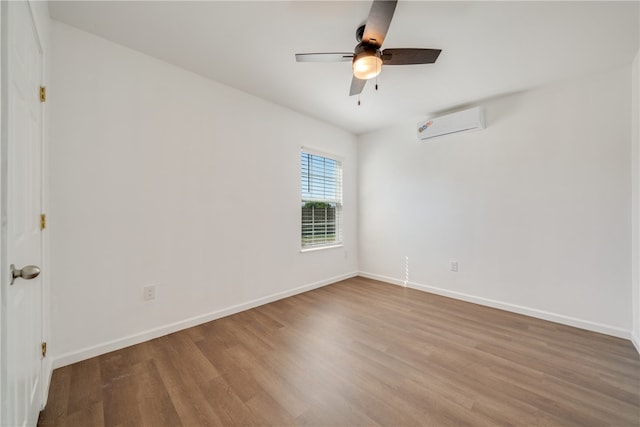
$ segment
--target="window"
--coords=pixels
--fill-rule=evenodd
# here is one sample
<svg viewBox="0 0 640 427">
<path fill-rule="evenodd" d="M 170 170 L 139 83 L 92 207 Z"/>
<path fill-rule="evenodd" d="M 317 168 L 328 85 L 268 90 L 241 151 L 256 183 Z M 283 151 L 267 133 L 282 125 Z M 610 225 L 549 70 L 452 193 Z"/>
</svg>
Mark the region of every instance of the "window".
<svg viewBox="0 0 640 427">
<path fill-rule="evenodd" d="M 303 149 L 301 153 L 301 243 L 302 249 L 309 249 L 337 245 L 342 243 L 342 170 L 341 161 L 318 154 L 313 154 Z"/>
</svg>

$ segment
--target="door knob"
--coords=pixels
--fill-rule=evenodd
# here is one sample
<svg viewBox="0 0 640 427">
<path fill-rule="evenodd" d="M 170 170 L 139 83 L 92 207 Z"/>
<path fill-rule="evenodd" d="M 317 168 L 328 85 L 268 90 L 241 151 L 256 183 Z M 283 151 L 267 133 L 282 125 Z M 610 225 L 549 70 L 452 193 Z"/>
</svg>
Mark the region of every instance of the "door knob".
<svg viewBox="0 0 640 427">
<path fill-rule="evenodd" d="M 32 265 L 25 266 L 21 269 L 16 269 L 14 264 L 10 264 L 10 270 L 11 278 L 10 285 L 14 285 L 13 284 L 16 278 L 22 278 L 26 280 L 32 279 L 36 277 L 40 274 L 40 268 L 36 266 Z"/>
</svg>

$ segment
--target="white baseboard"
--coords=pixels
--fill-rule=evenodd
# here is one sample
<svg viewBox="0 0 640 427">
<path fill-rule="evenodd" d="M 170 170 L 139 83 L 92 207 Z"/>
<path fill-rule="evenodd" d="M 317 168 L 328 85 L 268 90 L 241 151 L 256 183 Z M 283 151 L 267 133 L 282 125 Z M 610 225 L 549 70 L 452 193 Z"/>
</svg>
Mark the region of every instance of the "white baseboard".
<svg viewBox="0 0 640 427">
<path fill-rule="evenodd" d="M 224 317 L 288 297 L 357 276 L 357 271 L 305 285 L 289 290 L 277 293 L 222 309 L 189 318 L 176 322 L 99 344 L 79 350 L 57 356 L 53 361 L 53 369 L 61 367 L 97 356 L 166 335 Z"/>
<path fill-rule="evenodd" d="M 638 336 L 638 332 L 634 333 L 631 334 L 631 340 L 637 351 L 640 355 L 640 337 Z"/>
<path fill-rule="evenodd" d="M 494 300 L 436 287 L 407 281 L 406 286 L 404 280 L 366 272 L 360 272 L 359 275 L 364 277 L 431 293 L 477 304 L 533 317 L 604 334 L 626 339 L 632 339 L 631 332 L 632 331 L 616 327 L 560 314 L 550 312 L 500 301 Z M 633 342 L 638 350 L 638 342 Z"/>
</svg>

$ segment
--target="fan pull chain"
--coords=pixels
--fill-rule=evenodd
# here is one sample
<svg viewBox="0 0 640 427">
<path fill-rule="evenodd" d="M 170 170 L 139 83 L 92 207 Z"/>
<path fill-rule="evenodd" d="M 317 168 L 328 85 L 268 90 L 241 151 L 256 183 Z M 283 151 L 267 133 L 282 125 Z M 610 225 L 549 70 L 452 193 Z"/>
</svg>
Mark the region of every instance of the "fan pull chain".
<svg viewBox="0 0 640 427">
<path fill-rule="evenodd" d="M 378 88 L 378 75 L 380 74 L 379 65 L 380 64 L 376 63 L 377 73 L 375 77 L 376 78 L 375 89 L 377 92 Z"/>
<path fill-rule="evenodd" d="M 359 107 L 361 105 L 360 96 L 361 95 L 358 95 L 358 99 L 357 104 Z"/>
</svg>

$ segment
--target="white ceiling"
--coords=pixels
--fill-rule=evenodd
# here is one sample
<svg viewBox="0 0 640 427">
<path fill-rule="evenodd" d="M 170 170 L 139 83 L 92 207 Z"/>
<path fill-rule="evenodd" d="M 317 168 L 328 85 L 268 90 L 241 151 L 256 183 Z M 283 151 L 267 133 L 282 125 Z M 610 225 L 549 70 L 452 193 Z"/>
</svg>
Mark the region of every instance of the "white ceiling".
<svg viewBox="0 0 640 427">
<path fill-rule="evenodd" d="M 333 124 L 359 135 L 410 118 L 418 120 L 433 113 L 499 95 L 523 90 L 561 80 L 630 64 L 639 48 L 640 2 L 516 2 L 400 1 L 382 48 L 439 48 L 444 50 L 434 65 L 386 66 L 378 79 L 379 91 L 369 81 L 361 96 L 362 106 L 357 106 L 357 97 L 348 97 L 351 75 L 351 63 L 295 63 L 294 53 L 352 51 L 355 45 L 355 30 L 367 17 L 371 2 L 314 1 L 202 2 L 168 1 L 161 2 L 95 1 L 50 2 L 50 13 L 53 18 L 236 88 Z"/>
</svg>

